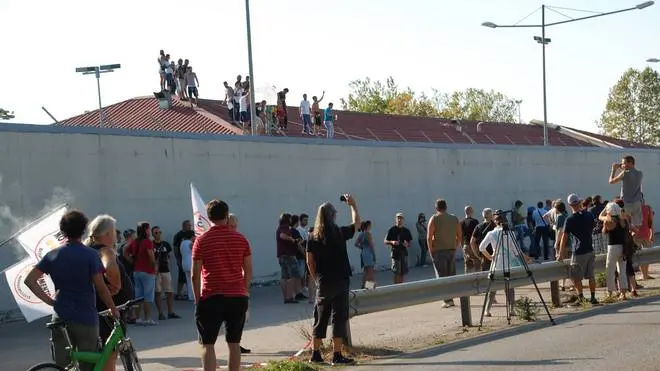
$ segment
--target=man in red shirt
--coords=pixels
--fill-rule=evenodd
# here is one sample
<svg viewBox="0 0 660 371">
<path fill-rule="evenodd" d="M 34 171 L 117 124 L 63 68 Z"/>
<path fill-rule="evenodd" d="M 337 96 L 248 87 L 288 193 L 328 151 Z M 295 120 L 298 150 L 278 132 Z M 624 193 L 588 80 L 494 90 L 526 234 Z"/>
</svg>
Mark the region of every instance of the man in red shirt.
<svg viewBox="0 0 660 371">
<path fill-rule="evenodd" d="M 241 353 L 240 344 L 248 306 L 248 292 L 252 277 L 251 249 L 246 238 L 228 225 L 229 207 L 224 201 L 212 200 L 207 205 L 207 214 L 213 225 L 208 231 L 195 240 L 192 250 L 192 282 L 194 299 L 196 304 L 195 315 L 200 344 L 202 345 L 202 363 L 204 371 L 215 371 L 217 364 L 214 346 L 223 322 L 226 328 L 225 335 L 229 350 L 228 370 L 233 371 L 239 370 Z"/>
</svg>

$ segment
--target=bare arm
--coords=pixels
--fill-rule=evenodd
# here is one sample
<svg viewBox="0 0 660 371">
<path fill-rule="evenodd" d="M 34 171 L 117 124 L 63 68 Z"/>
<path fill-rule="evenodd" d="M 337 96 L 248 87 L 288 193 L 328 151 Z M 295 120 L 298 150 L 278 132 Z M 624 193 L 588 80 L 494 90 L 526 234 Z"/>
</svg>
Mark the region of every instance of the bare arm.
<svg viewBox="0 0 660 371">
<path fill-rule="evenodd" d="M 120 290 L 122 285 L 121 280 L 121 276 L 118 264 L 117 265 L 116 255 L 113 249 L 108 247 L 103 247 L 99 252 L 101 261 L 105 270 L 105 276 L 108 282 L 107 285 L 111 295 L 117 294 Z"/>
<path fill-rule="evenodd" d="M 131 244 L 124 246 L 124 248 L 122 254 L 124 258 L 125 259 L 132 264 L 134 261 L 133 257 L 131 255 L 132 249 Z"/>
<path fill-rule="evenodd" d="M 42 301 L 46 304 L 52 306 L 54 305 L 54 300 L 43 291 L 41 287 L 38 283 L 38 280 L 45 274 L 37 268 L 33 267 L 24 280 L 24 284 Z"/>
<path fill-rule="evenodd" d="M 620 168 L 620 164 L 613 164 L 611 172 L 609 178 L 609 184 L 613 184 L 617 183 L 623 179 L 625 172 L 626 171 L 621 171 L 617 176 L 616 171 Z"/>
<path fill-rule="evenodd" d="M 355 200 L 351 195 L 347 195 L 347 202 L 351 209 L 351 211 L 352 223 L 356 231 L 359 229 L 361 222 L 360 216 L 359 214 L 357 205 Z"/>
<path fill-rule="evenodd" d="M 457 221 L 457 225 L 456 240 L 456 247 L 459 248 L 461 247 L 462 238 L 463 234 L 460 222 Z"/>
<path fill-rule="evenodd" d="M 112 296 L 103 278 L 103 273 L 98 273 L 93 276 L 93 283 L 95 287 L 96 291 L 98 295 L 106 306 L 110 309 L 114 316 L 118 317 L 118 312 L 113 301 Z"/>
<path fill-rule="evenodd" d="M 322 96 L 316 101 L 320 103 L 323 99 L 324 97 L 325 91 L 323 91 Z"/>
<path fill-rule="evenodd" d="M 567 233 L 563 232 L 562 230 L 561 236 L 561 240 L 557 257 L 557 261 L 562 261 L 565 255 L 568 238 Z"/>
<path fill-rule="evenodd" d="M 194 78 L 195 80 L 198 87 L 199 87 L 200 83 L 199 85 L 199 81 L 196 74 L 195 73 Z"/>
<path fill-rule="evenodd" d="M 280 233 L 279 235 L 280 239 L 285 240 L 291 242 L 295 242 L 296 240 L 291 236 L 285 233 Z"/>
<path fill-rule="evenodd" d="M 253 256 L 249 255 L 244 258 L 243 268 L 246 287 L 246 289 L 249 291 L 251 284 L 252 277 L 253 273 L 252 261 L 251 257 Z"/>
<path fill-rule="evenodd" d="M 198 303 L 201 296 L 201 278 L 202 260 L 193 260 L 192 264 L 191 275 L 191 280 L 193 288 L 193 294 L 195 303 Z"/>
<path fill-rule="evenodd" d="M 314 255 L 310 252 L 307 252 L 306 255 L 307 266 L 311 277 L 316 278 L 316 268 L 315 259 Z"/>
<path fill-rule="evenodd" d="M 476 257 L 479 257 L 479 247 L 477 243 L 477 240 L 473 235 L 470 240 L 470 246 L 472 250 Z"/>
<path fill-rule="evenodd" d="M 598 218 L 599 220 L 604 222 L 608 219 L 607 216 L 607 212 L 604 208 L 599 215 Z"/>
<path fill-rule="evenodd" d="M 427 248 L 430 252 L 431 250 L 433 241 L 433 237 L 435 233 L 435 224 L 434 219 L 435 221 L 435 215 L 434 215 L 429 218 L 429 219 L 428 223 L 426 241 L 427 239 Z"/>
</svg>

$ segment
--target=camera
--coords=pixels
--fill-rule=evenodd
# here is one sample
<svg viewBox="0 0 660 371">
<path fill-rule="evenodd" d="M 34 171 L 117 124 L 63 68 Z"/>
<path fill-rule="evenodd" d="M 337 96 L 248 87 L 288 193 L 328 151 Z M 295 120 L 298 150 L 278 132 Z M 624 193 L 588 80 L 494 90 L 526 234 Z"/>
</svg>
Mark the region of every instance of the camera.
<svg viewBox="0 0 660 371">
<path fill-rule="evenodd" d="M 341 196 L 340 194 L 340 199 L 339 197 L 340 202 L 346 202 L 347 200 L 346 196 L 342 194 Z"/>
</svg>

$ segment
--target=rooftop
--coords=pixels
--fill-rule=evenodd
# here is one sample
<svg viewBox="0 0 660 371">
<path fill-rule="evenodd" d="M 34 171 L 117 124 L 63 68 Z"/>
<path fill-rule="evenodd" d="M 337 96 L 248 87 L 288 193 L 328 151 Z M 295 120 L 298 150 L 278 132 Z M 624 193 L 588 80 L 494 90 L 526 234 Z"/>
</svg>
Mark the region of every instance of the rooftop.
<svg viewBox="0 0 660 371">
<path fill-rule="evenodd" d="M 454 121 L 450 119 L 410 116 L 376 114 L 336 110 L 335 136 L 333 140 L 347 140 L 442 143 L 450 144 L 543 145 L 543 127 L 537 124 L 521 124 L 463 121 Z M 172 108 L 162 109 L 154 96 L 133 98 L 104 108 L 105 127 L 158 132 L 236 135 L 244 135 L 243 130 L 230 122 L 227 108 L 219 100 L 200 99 L 198 107 L 191 108 L 188 103 L 179 101 L 176 97 L 172 97 Z M 548 137 L 550 145 L 563 147 L 653 148 L 657 147 L 634 143 L 567 127 L 548 125 Z M 97 109 L 59 122 L 55 126 L 99 127 L 99 115 Z M 297 107 L 288 107 L 289 126 L 285 135 L 289 137 L 309 137 L 303 134 Z M 282 135 L 276 133 L 272 136 Z"/>
</svg>

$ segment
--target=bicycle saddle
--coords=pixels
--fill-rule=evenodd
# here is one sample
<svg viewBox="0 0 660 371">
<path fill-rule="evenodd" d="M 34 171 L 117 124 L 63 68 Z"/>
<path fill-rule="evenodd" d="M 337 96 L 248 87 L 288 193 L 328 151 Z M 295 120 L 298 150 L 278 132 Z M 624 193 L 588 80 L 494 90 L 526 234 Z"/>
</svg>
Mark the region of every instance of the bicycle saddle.
<svg viewBox="0 0 660 371">
<path fill-rule="evenodd" d="M 62 327 L 66 325 L 66 323 L 65 321 L 60 319 L 56 319 L 55 321 L 50 322 L 46 324 L 46 327 L 49 329 L 53 329 Z"/>
</svg>

